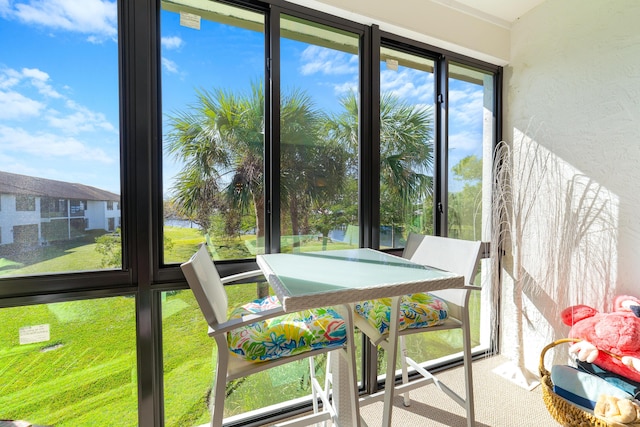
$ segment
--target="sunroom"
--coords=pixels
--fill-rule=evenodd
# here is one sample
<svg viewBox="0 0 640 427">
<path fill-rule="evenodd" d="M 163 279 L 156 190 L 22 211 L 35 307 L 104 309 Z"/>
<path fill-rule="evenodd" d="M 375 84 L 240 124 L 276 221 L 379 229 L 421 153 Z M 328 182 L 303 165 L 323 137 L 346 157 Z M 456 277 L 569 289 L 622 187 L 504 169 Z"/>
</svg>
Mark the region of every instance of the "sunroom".
<svg viewBox="0 0 640 427">
<path fill-rule="evenodd" d="M 467 1 L 430 0 L 425 2 L 232 0 L 45 2 L 24 0 L 0 5 L 0 167 L 5 172 L 91 186 L 120 196 L 118 232 L 88 232 L 74 239 L 2 249 L 0 262 L 0 419 L 22 420 L 41 425 L 199 426 L 207 423 L 215 352 L 204 321 L 180 268 L 205 240 L 222 276 L 256 269 L 256 255 L 368 248 L 400 255 L 410 232 L 484 242 L 482 258 L 471 305 L 473 351 L 480 364 L 496 354 L 504 364 L 476 376 L 476 407 L 488 403 L 481 398 L 483 389 L 515 384 L 537 405 L 538 358 L 544 346 L 568 335 L 559 313 L 575 303 L 610 312 L 616 295 L 638 295 L 640 232 L 633 215 L 640 207 L 634 186 L 640 154 L 639 139 L 640 35 L 637 30 L 640 7 L 634 0 L 587 2 L 575 0 Z M 266 425 L 311 410 L 308 365 L 301 362 L 234 382 L 227 388 L 226 425 Z M 412 338 L 407 342 L 426 366 L 444 370 L 461 364 L 460 336 L 445 331 L 437 338 Z M 364 397 L 384 387 L 385 355 L 356 332 L 359 395 Z M 232 305 L 273 293 L 266 281 L 248 281 L 226 287 Z M 466 425 L 463 416 L 448 422 L 425 414 L 424 425 Z M 546 362 L 561 362 L 568 355 L 559 349 Z M 540 425 L 532 419 L 520 425 Z"/>
</svg>

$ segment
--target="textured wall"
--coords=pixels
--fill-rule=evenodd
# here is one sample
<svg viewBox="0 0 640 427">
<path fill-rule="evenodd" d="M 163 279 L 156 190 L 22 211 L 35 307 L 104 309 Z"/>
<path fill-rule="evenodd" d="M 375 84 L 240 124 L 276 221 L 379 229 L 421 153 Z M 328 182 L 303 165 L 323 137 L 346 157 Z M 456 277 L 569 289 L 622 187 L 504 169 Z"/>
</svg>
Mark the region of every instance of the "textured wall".
<svg viewBox="0 0 640 427">
<path fill-rule="evenodd" d="M 511 156 L 513 192 L 518 194 L 511 213 L 527 213 L 509 225 L 515 232 L 507 238 L 512 246 L 507 263 L 503 296 L 502 351 L 516 359 L 521 347 L 528 368 L 535 372 L 542 345 L 566 335 L 568 328 L 559 321 L 558 311 L 571 304 L 582 303 L 610 311 L 614 296 L 623 292 L 640 296 L 640 33 L 637 26 L 640 21 L 640 3 L 636 0 L 548 0 L 516 22 L 512 29 L 510 64 L 505 68 L 504 95 L 505 126 L 503 136 L 512 146 Z M 517 318 L 518 306 L 523 307 L 523 315 Z"/>
</svg>

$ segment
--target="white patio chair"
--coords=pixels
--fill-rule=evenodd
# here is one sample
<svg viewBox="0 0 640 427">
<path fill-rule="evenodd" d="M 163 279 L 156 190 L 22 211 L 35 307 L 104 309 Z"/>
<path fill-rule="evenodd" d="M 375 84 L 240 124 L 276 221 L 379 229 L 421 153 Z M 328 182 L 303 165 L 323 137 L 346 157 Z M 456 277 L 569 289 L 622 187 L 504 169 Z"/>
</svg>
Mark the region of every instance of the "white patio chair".
<svg viewBox="0 0 640 427">
<path fill-rule="evenodd" d="M 207 250 L 204 244 L 189 260 L 180 266 L 208 324 L 208 334 L 215 339 L 217 346 L 217 357 L 211 427 L 222 427 L 226 382 L 277 366 L 309 357 L 314 414 L 279 424 L 277 426 L 300 426 L 336 419 L 336 414 L 329 400 L 329 381 L 323 388 L 315 378 L 313 362 L 313 356 L 353 346 L 353 330 L 351 321 L 346 322 L 332 308 L 303 311 L 299 313 L 285 313 L 275 297 L 264 298 L 235 309 L 228 318 L 228 298 L 223 284 L 263 275 L 260 270 L 252 271 L 221 278 Z M 352 366 L 348 373 L 350 383 L 355 384 L 355 370 Z M 357 414 L 356 403 L 357 395 L 353 393 L 352 412 Z M 322 412 L 318 411 L 318 397 L 323 402 Z M 271 334 L 281 340 L 272 339 Z"/>
<path fill-rule="evenodd" d="M 403 383 L 390 389 L 385 389 L 385 393 L 404 394 L 404 406 L 410 406 L 409 390 L 433 383 L 466 410 L 468 427 L 475 426 L 473 392 L 471 346 L 468 305 L 471 290 L 481 288 L 471 286 L 475 277 L 481 253 L 481 241 L 469 241 L 410 233 L 402 256 L 416 263 L 464 275 L 466 288 L 441 290 L 424 294 L 408 295 L 400 301 L 400 321 L 398 333 L 398 343 L 402 368 Z M 465 383 L 465 398 L 461 397 L 414 360 L 408 357 L 404 337 L 409 334 L 446 330 L 460 329 L 462 334 Z M 380 345 L 387 353 L 387 363 L 393 363 L 393 371 L 388 367 L 387 372 L 395 372 L 395 358 L 389 354 L 390 345 L 387 320 L 390 314 L 391 308 L 388 300 L 372 300 L 356 304 L 354 323 L 362 332 L 368 336 L 374 345 Z M 424 377 L 408 384 L 407 364 Z M 383 425 L 389 425 L 391 418 L 391 405 L 385 405 L 383 413 Z M 422 317 L 416 317 L 416 313 L 421 313 Z"/>
</svg>

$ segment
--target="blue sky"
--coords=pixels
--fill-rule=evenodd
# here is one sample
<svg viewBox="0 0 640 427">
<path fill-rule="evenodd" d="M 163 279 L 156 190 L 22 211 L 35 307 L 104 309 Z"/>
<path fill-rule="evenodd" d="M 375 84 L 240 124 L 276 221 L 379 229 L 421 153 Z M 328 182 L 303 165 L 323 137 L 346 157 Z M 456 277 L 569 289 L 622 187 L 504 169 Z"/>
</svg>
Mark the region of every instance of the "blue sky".
<svg viewBox="0 0 640 427">
<path fill-rule="evenodd" d="M 116 5 L 95 0 L 79 1 L 52 0 L 31 2 L 0 0 L 0 170 L 11 172 L 91 185 L 119 193 L 119 155 Z"/>
<path fill-rule="evenodd" d="M 117 41 L 117 12 L 115 2 L 95 0 L 0 0 L 0 170 L 71 182 L 77 182 L 120 193 L 119 174 L 119 135 Z M 162 68 L 163 112 L 167 114 L 183 110 L 194 101 L 195 88 L 211 89 L 225 87 L 237 91 L 248 91 L 249 82 L 261 80 L 263 67 L 263 37 L 261 33 L 202 21 L 200 30 L 180 26 L 178 13 L 162 12 Z M 306 89 L 319 107 L 327 111 L 336 111 L 338 98 L 357 87 L 357 58 L 353 55 L 292 41 L 282 41 L 282 86 Z M 469 85 L 457 87 L 450 87 L 451 112 L 450 143 L 455 148 L 453 161 L 478 150 L 478 136 L 481 131 L 482 91 Z M 399 71 L 382 70 L 381 87 L 419 105 L 430 103 L 433 84 L 432 77 L 402 67 Z M 167 160 L 164 169 L 166 186 L 179 166 Z"/>
</svg>

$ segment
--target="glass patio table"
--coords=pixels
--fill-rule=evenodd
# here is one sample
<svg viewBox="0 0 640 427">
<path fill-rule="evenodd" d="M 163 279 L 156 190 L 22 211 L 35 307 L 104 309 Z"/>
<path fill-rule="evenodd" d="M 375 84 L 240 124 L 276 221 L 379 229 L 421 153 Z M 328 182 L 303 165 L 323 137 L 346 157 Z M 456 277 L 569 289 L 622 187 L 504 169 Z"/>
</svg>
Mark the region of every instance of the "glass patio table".
<svg viewBox="0 0 640 427">
<path fill-rule="evenodd" d="M 352 328 L 352 304 L 364 300 L 382 298 L 392 298 L 391 319 L 398 319 L 400 297 L 407 294 L 464 287 L 464 276 L 417 264 L 403 258 L 371 249 L 347 249 L 318 252 L 304 252 L 292 254 L 266 254 L 257 256 L 257 263 L 282 304 L 284 311 L 293 312 L 308 309 L 331 306 L 340 307 L 348 327 Z M 357 385 L 341 380 L 347 377 L 339 372 L 350 369 L 349 364 L 355 365 L 355 353 L 347 349 L 349 361 L 345 361 L 342 357 L 333 358 L 332 367 L 334 374 L 334 398 L 340 426 L 361 426 L 361 421 L 358 412 L 357 400 L 351 397 L 357 395 Z M 395 362 L 397 350 L 397 322 L 390 322 L 389 334 L 390 350 L 385 389 L 392 390 L 395 377 Z M 384 394 L 384 406 L 390 408 L 393 401 L 393 392 Z M 357 402 L 355 407 L 350 403 L 353 399 Z M 343 395 L 350 398 L 341 399 Z"/>
</svg>

